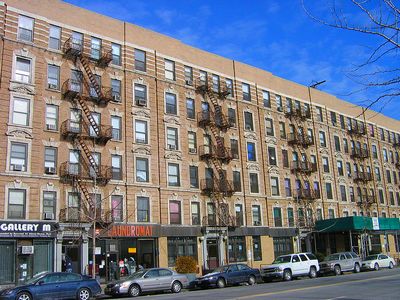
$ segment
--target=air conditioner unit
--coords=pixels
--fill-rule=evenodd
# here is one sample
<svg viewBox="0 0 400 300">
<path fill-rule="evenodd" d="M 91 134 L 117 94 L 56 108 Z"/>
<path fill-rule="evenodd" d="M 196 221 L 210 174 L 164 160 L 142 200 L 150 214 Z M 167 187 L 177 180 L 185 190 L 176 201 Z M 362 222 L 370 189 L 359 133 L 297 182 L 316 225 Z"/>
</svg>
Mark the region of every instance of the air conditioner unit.
<svg viewBox="0 0 400 300">
<path fill-rule="evenodd" d="M 191 80 L 185 80 L 185 84 L 191 86 L 193 85 L 193 81 Z"/>
<path fill-rule="evenodd" d="M 56 124 L 48 124 L 46 125 L 47 129 L 48 130 L 57 130 L 57 128 Z"/>
<path fill-rule="evenodd" d="M 55 167 L 46 167 L 45 169 L 45 173 L 48 174 L 56 174 L 56 170 Z"/>
<path fill-rule="evenodd" d="M 34 254 L 34 246 L 21 246 L 20 250 L 20 254 L 27 255 Z"/>
<path fill-rule="evenodd" d="M 23 171 L 23 165 L 18 164 L 14 164 L 13 166 L 12 164 L 12 170 L 15 171 Z"/>
<path fill-rule="evenodd" d="M 197 149 L 195 148 L 189 148 L 189 153 L 193 154 L 197 153 Z"/>
<path fill-rule="evenodd" d="M 176 148 L 176 145 L 174 145 L 168 144 L 168 149 L 171 150 L 176 150 L 177 146 Z"/>
<path fill-rule="evenodd" d="M 121 96 L 119 94 L 115 94 L 112 96 L 113 100 L 113 101 L 120 102 L 121 100 Z"/>
<path fill-rule="evenodd" d="M 50 89 L 58 89 L 58 85 L 54 84 L 50 84 L 49 82 L 48 87 Z"/>
<path fill-rule="evenodd" d="M 53 220 L 54 218 L 54 213 L 50 213 L 46 212 L 47 213 L 44 213 L 43 219 L 46 220 Z"/>
<path fill-rule="evenodd" d="M 136 101 L 136 105 L 141 106 L 146 106 L 147 104 L 147 103 L 146 99 L 137 99 Z"/>
</svg>

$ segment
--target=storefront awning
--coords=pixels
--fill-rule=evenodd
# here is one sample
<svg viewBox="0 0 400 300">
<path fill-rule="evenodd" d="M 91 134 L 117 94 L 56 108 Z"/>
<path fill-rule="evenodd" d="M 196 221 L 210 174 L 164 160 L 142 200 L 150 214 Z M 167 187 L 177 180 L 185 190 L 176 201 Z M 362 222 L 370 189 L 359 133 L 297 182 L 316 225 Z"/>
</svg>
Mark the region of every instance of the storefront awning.
<svg viewBox="0 0 400 300">
<path fill-rule="evenodd" d="M 354 216 L 350 217 L 338 218 L 333 219 L 321 220 L 316 222 L 316 230 L 320 232 L 329 232 L 352 231 L 362 231 L 366 230 L 370 231 L 377 230 L 400 230 L 400 220 L 397 218 L 375 218 L 359 216 Z"/>
</svg>

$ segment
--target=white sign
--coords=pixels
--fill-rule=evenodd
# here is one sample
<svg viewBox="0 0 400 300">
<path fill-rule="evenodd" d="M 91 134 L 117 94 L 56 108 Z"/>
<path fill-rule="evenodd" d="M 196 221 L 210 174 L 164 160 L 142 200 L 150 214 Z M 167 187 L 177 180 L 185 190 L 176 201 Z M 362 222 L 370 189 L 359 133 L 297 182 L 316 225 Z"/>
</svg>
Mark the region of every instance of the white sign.
<svg viewBox="0 0 400 300">
<path fill-rule="evenodd" d="M 101 247 L 96 247 L 95 250 L 95 255 L 100 255 L 101 253 Z"/>
<path fill-rule="evenodd" d="M 379 220 L 378 217 L 372 217 L 372 222 L 373 230 L 379 230 L 380 228 L 379 224 Z"/>
</svg>

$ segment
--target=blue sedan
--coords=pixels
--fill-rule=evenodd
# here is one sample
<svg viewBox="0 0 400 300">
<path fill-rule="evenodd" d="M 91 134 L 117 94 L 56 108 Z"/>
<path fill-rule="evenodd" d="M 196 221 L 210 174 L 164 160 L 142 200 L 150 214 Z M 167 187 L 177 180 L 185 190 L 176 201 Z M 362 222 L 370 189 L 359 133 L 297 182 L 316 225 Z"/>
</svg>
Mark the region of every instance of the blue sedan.
<svg viewBox="0 0 400 300">
<path fill-rule="evenodd" d="M 96 280 L 86 276 L 73 273 L 49 272 L 44 272 L 36 275 L 29 280 L 23 285 L 18 286 L 0 291 L 0 300 L 24 300 L 47 299 L 73 299 L 86 300 L 101 293 L 101 288 L 99 284 Z"/>
<path fill-rule="evenodd" d="M 205 287 L 214 286 L 222 288 L 228 285 L 231 285 L 243 283 L 247 283 L 250 285 L 257 283 L 261 278 L 259 269 L 254 269 L 250 267 L 245 264 L 238 263 L 236 264 L 232 264 L 219 267 L 208 274 L 204 276 L 197 278 L 194 283 L 195 287 Z"/>
</svg>

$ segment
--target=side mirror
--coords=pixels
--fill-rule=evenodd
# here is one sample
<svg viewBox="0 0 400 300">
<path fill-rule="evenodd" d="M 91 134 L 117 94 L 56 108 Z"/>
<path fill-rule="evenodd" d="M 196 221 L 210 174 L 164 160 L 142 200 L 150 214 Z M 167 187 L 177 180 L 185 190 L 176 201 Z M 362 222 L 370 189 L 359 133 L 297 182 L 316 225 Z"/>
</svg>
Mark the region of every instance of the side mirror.
<svg viewBox="0 0 400 300">
<path fill-rule="evenodd" d="M 144 277 L 145 278 L 149 278 L 150 277 L 147 273 Z"/>
<path fill-rule="evenodd" d="M 44 280 L 40 280 L 40 282 L 39 280 L 37 284 L 39 285 L 43 285 L 45 283 Z"/>
</svg>

